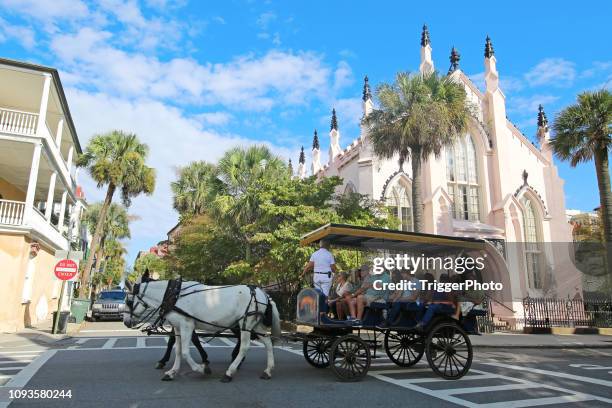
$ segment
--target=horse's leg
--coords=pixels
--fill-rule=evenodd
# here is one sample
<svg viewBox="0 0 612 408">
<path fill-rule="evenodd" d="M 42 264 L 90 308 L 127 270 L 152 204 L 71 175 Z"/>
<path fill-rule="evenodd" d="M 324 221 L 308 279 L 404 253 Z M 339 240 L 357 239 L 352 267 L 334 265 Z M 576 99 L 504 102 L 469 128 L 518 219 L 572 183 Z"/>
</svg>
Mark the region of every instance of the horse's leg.
<svg viewBox="0 0 612 408">
<path fill-rule="evenodd" d="M 232 332 L 236 337 L 236 344 L 232 352 L 232 361 L 233 361 L 237 358 L 239 351 L 241 343 L 240 336 L 240 330 L 239 328 L 235 328 L 231 330 Z M 238 366 L 239 370 L 241 366 L 244 361 L 244 357 L 240 362 Z"/>
<path fill-rule="evenodd" d="M 195 346 L 201 357 L 204 367 L 204 373 L 207 374 L 211 374 L 212 372 L 209 366 L 208 356 L 202 345 L 198 336 L 194 330 L 192 333 L 191 341 Z"/>
<path fill-rule="evenodd" d="M 175 333 L 173 329 L 172 335 L 169 336 L 166 352 L 165 353 L 161 360 L 159 360 L 156 366 L 156 369 L 163 369 L 165 365 L 169 360 L 171 355 L 172 350 L 176 341 L 174 335 Z"/>
<path fill-rule="evenodd" d="M 260 377 L 261 379 L 265 379 L 267 380 L 271 378 L 271 374 L 274 367 L 274 358 L 273 345 L 270 336 L 266 335 L 259 335 L 258 337 L 262 342 L 266 348 L 267 356 L 267 366 L 266 368 Z M 260 326 L 260 330 L 264 330 L 266 329 Z"/>
<path fill-rule="evenodd" d="M 204 374 L 206 365 L 204 364 L 199 364 L 191 357 L 190 350 L 190 343 L 192 340 L 194 334 L 195 324 L 193 321 L 183 321 L 180 325 L 181 335 L 180 340 L 181 350 L 180 348 L 181 356 L 187 363 L 193 371 L 198 372 Z M 199 342 L 199 338 L 197 341 Z"/>
<path fill-rule="evenodd" d="M 176 347 L 175 358 L 174 363 L 171 369 L 166 372 L 162 378 L 162 381 L 172 381 L 178 373 L 180 369 L 181 362 L 182 346 L 182 341 L 181 330 L 174 328 L 174 337 L 176 342 L 176 336 L 180 340 L 176 343 Z"/>
<path fill-rule="evenodd" d="M 248 349 L 250 345 L 250 339 L 251 333 L 248 331 L 241 331 L 240 338 L 240 349 L 238 354 L 229 367 L 224 376 L 221 380 L 221 382 L 230 382 L 234 373 L 236 372 L 239 365 L 242 360 L 245 356 Z"/>
</svg>

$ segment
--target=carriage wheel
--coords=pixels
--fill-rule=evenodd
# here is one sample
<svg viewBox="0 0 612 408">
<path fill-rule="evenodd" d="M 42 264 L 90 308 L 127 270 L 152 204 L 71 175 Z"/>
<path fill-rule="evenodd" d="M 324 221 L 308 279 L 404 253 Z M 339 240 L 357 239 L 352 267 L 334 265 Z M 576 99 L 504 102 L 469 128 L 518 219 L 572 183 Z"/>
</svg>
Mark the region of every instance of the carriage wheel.
<svg viewBox="0 0 612 408">
<path fill-rule="evenodd" d="M 468 372 L 472 362 L 473 354 L 472 346 L 468 336 L 456 323 L 448 322 L 437 324 L 431 331 L 426 339 L 425 350 L 429 365 L 436 374 L 445 379 L 459 379 Z"/>
<path fill-rule="evenodd" d="M 424 351 L 423 338 L 419 335 L 415 333 L 406 331 L 394 331 L 388 330 L 385 332 L 384 343 L 384 347 L 387 355 L 393 363 L 401 367 L 409 367 L 414 365 L 422 358 Z"/>
<path fill-rule="evenodd" d="M 303 345 L 303 354 L 307 362 L 311 365 L 317 368 L 325 368 L 329 366 L 329 350 L 331 342 L 325 338 L 319 337 L 319 338 L 304 340 Z"/>
<path fill-rule="evenodd" d="M 334 372 L 341 381 L 351 382 L 360 380 L 366 375 L 371 363 L 371 355 L 369 345 L 359 337 L 352 335 L 345 335 L 335 340 L 331 347 L 330 357 L 331 367 Z"/>
</svg>

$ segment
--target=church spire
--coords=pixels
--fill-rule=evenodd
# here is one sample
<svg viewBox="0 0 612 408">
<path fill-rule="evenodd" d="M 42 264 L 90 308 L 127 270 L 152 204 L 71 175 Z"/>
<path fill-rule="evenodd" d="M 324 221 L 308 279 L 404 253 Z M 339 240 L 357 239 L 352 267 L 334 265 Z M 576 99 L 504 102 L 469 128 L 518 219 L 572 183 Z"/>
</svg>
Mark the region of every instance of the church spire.
<svg viewBox="0 0 612 408">
<path fill-rule="evenodd" d="M 292 161 L 293 160 L 289 159 L 288 162 L 287 170 L 289 174 L 290 177 L 294 176 L 293 175 L 293 168 Z"/>
<path fill-rule="evenodd" d="M 487 34 L 485 45 L 485 49 L 484 54 L 485 58 L 491 58 L 493 55 L 494 57 L 494 49 L 490 38 Z"/>
<path fill-rule="evenodd" d="M 424 24 L 422 29 L 421 40 L 421 46 L 424 47 L 428 45 L 430 45 L 430 37 L 427 25 L 425 24 Z"/>
<path fill-rule="evenodd" d="M 432 51 L 430 38 L 428 29 L 427 25 L 424 25 L 421 37 L 421 52 L 420 50 L 421 58 L 421 62 L 419 66 L 419 70 L 422 75 L 428 75 L 434 72 L 434 66 L 431 53 Z"/>
<path fill-rule="evenodd" d="M 369 80 L 367 74 L 364 78 L 363 92 L 362 96 L 362 100 L 365 102 L 370 99 L 372 98 L 369 82 Z"/>
<path fill-rule="evenodd" d="M 305 157 L 304 148 L 302 145 L 299 160 L 299 161 L 297 173 L 297 177 L 300 179 L 304 179 L 306 176 Z"/>
<path fill-rule="evenodd" d="M 313 175 L 316 175 L 322 168 L 321 164 L 320 155 L 320 147 L 317 130 L 315 128 L 314 132 L 312 148 L 312 153 L 311 170 Z"/>
<path fill-rule="evenodd" d="M 450 59 L 450 67 L 448 73 L 449 75 L 453 72 L 458 69 L 459 66 L 460 56 L 459 52 L 456 50 L 454 46 L 453 45 L 451 52 L 449 59 Z"/>
<path fill-rule="evenodd" d="M 540 104 L 538 108 L 538 112 L 537 121 L 538 128 L 548 128 L 548 121 L 542 105 Z"/>
<path fill-rule="evenodd" d="M 334 107 L 332 110 L 332 114 L 331 121 L 330 130 L 338 130 L 338 126 L 336 112 Z"/>
<path fill-rule="evenodd" d="M 332 115 L 329 135 L 330 135 L 329 162 L 330 166 L 334 161 L 337 155 L 339 155 L 342 151 L 339 144 L 340 133 L 338 129 L 338 123 L 335 108 L 332 111 Z"/>
<path fill-rule="evenodd" d="M 314 132 L 313 143 L 312 148 L 315 149 L 320 149 L 320 147 L 317 130 L 315 128 Z"/>
</svg>

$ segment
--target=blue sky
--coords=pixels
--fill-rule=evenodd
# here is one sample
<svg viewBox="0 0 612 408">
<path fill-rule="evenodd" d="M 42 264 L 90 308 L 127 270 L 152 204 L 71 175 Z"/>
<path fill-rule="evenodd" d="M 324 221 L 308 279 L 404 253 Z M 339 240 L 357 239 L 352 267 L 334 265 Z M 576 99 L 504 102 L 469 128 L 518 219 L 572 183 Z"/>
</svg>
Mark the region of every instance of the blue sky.
<svg viewBox="0 0 612 408">
<path fill-rule="evenodd" d="M 490 34 L 494 45 L 509 118 L 533 140 L 538 103 L 543 103 L 549 119 L 574 100 L 578 92 L 607 85 L 612 77 L 612 47 L 607 27 L 612 13 L 611 2 L 518 2 L 462 2 L 444 7 L 425 2 L 310 1 L 306 2 L 243 1 L 199 2 L 161 0 L 137 1 L 106 0 L 94 3 L 66 0 L 43 2 L 32 0 L 0 0 L 0 56 L 58 67 L 83 146 L 93 134 L 117 128 L 135 132 L 151 147 L 151 164 L 158 170 L 158 185 L 154 196 L 136 199 L 130 211 L 141 218 L 132 224 L 133 238 L 128 244 L 130 263 L 138 250 L 145 249 L 162 239 L 178 218 L 171 208 L 170 181 L 174 180 L 176 168 L 193 160 L 216 160 L 227 147 L 265 142 L 279 154 L 296 162 L 300 145 L 310 146 L 314 127 L 320 131 L 324 151 L 329 147 L 327 135 L 331 107 L 337 108 L 343 147 L 357 137 L 362 79 L 367 74 L 372 85 L 391 80 L 397 71 L 418 69 L 420 31 L 424 22 L 429 25 L 436 68 L 446 73 L 450 48 L 454 45 L 461 54 L 460 68 L 482 86 L 484 38 Z M 589 210 L 598 205 L 596 181 L 592 163 L 573 169 L 559 162 L 560 175 L 566 180 L 566 207 Z M 84 176 L 80 176 L 90 203 L 102 198 L 102 193 Z"/>
</svg>

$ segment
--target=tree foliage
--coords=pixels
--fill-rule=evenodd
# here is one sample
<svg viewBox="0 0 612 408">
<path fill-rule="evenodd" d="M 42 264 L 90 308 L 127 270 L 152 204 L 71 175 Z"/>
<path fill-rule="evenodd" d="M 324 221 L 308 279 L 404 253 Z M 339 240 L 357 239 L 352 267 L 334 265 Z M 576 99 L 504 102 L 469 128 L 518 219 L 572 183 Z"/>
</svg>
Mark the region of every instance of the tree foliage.
<svg viewBox="0 0 612 408">
<path fill-rule="evenodd" d="M 411 162 L 412 172 L 412 208 L 415 231 L 423 233 L 424 225 L 422 203 L 422 188 L 420 180 L 421 162 L 429 159 L 432 154 L 438 156 L 444 147 L 452 145 L 459 136 L 466 130 L 469 117 L 471 113 L 463 86 L 448 77 L 444 77 L 435 72 L 427 75 L 403 73 L 398 73 L 393 83 L 379 85 L 376 91 L 379 107 L 364 118 L 364 123 L 368 128 L 369 135 L 375 154 L 382 158 L 389 159 L 398 156 L 401 167 L 408 158 Z"/>
</svg>

